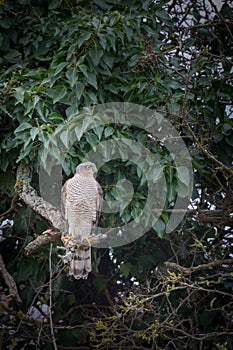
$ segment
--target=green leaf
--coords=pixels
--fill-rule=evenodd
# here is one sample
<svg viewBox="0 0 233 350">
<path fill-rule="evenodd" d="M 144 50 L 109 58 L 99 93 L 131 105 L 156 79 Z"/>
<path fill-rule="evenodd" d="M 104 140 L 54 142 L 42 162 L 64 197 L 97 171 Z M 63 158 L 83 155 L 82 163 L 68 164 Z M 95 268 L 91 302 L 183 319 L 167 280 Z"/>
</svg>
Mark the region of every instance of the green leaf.
<svg viewBox="0 0 233 350">
<path fill-rule="evenodd" d="M 17 133 L 25 130 L 33 128 L 32 127 L 32 125 L 26 122 L 21 123 L 19 126 L 18 126 L 14 132 Z"/>
<path fill-rule="evenodd" d="M 186 196 L 189 195 L 190 190 L 189 187 L 190 186 L 188 186 L 181 182 L 180 184 L 179 182 L 179 188 L 177 190 L 177 194 L 182 198 L 188 197 Z"/>
<path fill-rule="evenodd" d="M 78 141 L 80 141 L 80 140 L 83 135 L 83 129 L 82 125 L 77 125 L 75 128 L 75 133 Z"/>
<path fill-rule="evenodd" d="M 39 132 L 39 129 L 35 127 L 33 127 L 30 131 L 31 139 L 34 141 Z"/>
<path fill-rule="evenodd" d="M 62 2 L 62 0 L 53 0 L 49 2 L 48 9 L 50 10 L 54 10 L 58 8 Z"/>
<path fill-rule="evenodd" d="M 49 120 L 58 121 L 59 121 L 63 122 L 64 120 L 63 115 L 62 117 L 59 113 L 55 112 L 53 112 L 49 114 L 48 117 Z"/>
<path fill-rule="evenodd" d="M 126 223 L 130 221 L 131 219 L 131 211 L 130 213 L 127 207 L 126 209 L 124 209 L 122 213 L 120 213 L 121 218 L 124 223 Z"/>
<path fill-rule="evenodd" d="M 160 166 L 156 166 L 153 170 L 153 181 L 155 182 L 163 176 L 163 168 Z"/>
<path fill-rule="evenodd" d="M 233 126 L 227 123 L 224 123 L 222 127 L 222 133 L 227 136 L 231 134 L 233 129 L 232 127 Z"/>
<path fill-rule="evenodd" d="M 107 30 L 107 40 L 110 44 L 114 51 L 116 51 L 116 37 L 114 32 L 112 28 L 108 27 Z"/>
<path fill-rule="evenodd" d="M 81 34 L 77 41 L 77 44 L 79 48 L 80 48 L 85 41 L 89 40 L 90 36 L 91 38 L 91 33 L 89 32 L 85 32 Z"/>
<path fill-rule="evenodd" d="M 138 207 L 134 207 L 132 211 L 131 210 L 131 214 L 134 219 L 134 220 L 140 216 L 142 212 L 142 209 Z"/>
<path fill-rule="evenodd" d="M 132 271 L 133 265 L 130 263 L 124 263 L 120 265 L 120 272 L 126 277 L 128 277 L 130 273 L 131 269 Z"/>
<path fill-rule="evenodd" d="M 71 68 L 66 72 L 66 76 L 70 83 L 70 86 L 73 88 L 77 80 L 76 68 L 75 70 L 75 68 Z"/>
<path fill-rule="evenodd" d="M 15 63 L 21 55 L 22 54 L 18 51 L 14 49 L 9 49 L 9 52 L 8 50 L 7 54 L 4 55 L 4 59 L 12 63 Z"/>
<path fill-rule="evenodd" d="M 101 34 L 100 33 L 98 37 L 99 37 L 100 44 L 105 51 L 106 48 L 106 41 L 107 43 L 105 35 Z"/>
<path fill-rule="evenodd" d="M 31 276 L 35 276 L 35 274 L 37 271 L 39 267 L 36 262 L 32 263 L 32 260 L 29 264 L 29 259 L 25 258 L 21 260 L 17 271 L 17 282 L 25 281 L 29 279 Z"/>
<path fill-rule="evenodd" d="M 127 36 L 128 41 L 130 41 L 132 39 L 133 33 L 133 29 L 128 23 L 127 26 L 124 22 L 123 27 L 125 32 Z"/>
<path fill-rule="evenodd" d="M 98 278 L 93 279 L 93 281 L 92 282 L 98 294 L 99 293 L 100 293 L 106 289 L 108 282 L 105 278 L 99 276 Z"/>
<path fill-rule="evenodd" d="M 61 140 L 67 149 L 69 148 L 69 134 L 68 130 L 65 130 L 61 132 L 60 137 Z"/>
<path fill-rule="evenodd" d="M 170 16 L 169 16 L 167 11 L 163 9 L 159 9 L 155 11 L 156 16 L 161 19 L 165 21 L 166 22 L 170 22 L 171 20 Z"/>
<path fill-rule="evenodd" d="M 38 95 L 36 95 L 32 97 L 32 105 L 34 109 L 35 107 L 39 101 L 40 99 Z"/>
<path fill-rule="evenodd" d="M 59 101 L 66 95 L 67 91 L 65 87 L 58 87 L 54 89 L 53 90 L 52 96 L 53 103 L 55 103 Z"/>
<path fill-rule="evenodd" d="M 93 128 L 94 133 L 96 134 L 99 140 L 100 140 L 103 133 L 104 127 L 105 126 L 100 125 L 100 126 Z"/>
<path fill-rule="evenodd" d="M 46 122 L 47 121 L 47 117 L 49 112 L 48 108 L 46 108 L 46 103 L 41 100 L 39 100 L 35 107 L 35 109 L 37 112 L 42 121 Z"/>
<path fill-rule="evenodd" d="M 22 87 L 18 87 L 18 89 L 17 87 L 14 95 L 15 97 L 18 101 L 19 102 L 22 104 L 23 104 L 24 98 L 24 89 Z"/>
<path fill-rule="evenodd" d="M 100 47 L 95 44 L 89 51 L 89 56 L 91 59 L 94 65 L 94 66 L 98 66 L 100 62 L 100 60 L 103 55 L 103 51 Z"/>
<path fill-rule="evenodd" d="M 178 177 L 179 180 L 187 186 L 189 186 L 190 182 L 190 173 L 188 168 L 183 166 L 181 166 L 176 168 Z"/>
<path fill-rule="evenodd" d="M 65 67 L 68 65 L 68 62 L 63 62 L 59 64 L 56 69 L 54 73 L 54 76 L 58 75 L 63 69 Z"/>
<path fill-rule="evenodd" d="M 104 62 L 109 68 L 110 69 L 114 68 L 113 67 L 113 65 L 114 61 L 112 56 L 105 53 L 102 58 L 101 63 L 103 60 L 103 64 Z"/>
<path fill-rule="evenodd" d="M 78 67 L 85 77 L 88 78 L 88 67 L 86 65 L 82 64 L 81 63 Z"/>
<path fill-rule="evenodd" d="M 98 88 L 97 83 L 96 74 L 92 72 L 88 72 L 87 81 L 90 85 L 91 85 L 96 89 Z"/>
<path fill-rule="evenodd" d="M 0 161 L 0 167 L 4 172 L 6 171 L 9 164 L 9 160 L 7 156 L 5 155 L 7 154 L 1 154 Z M 2 179 L 2 174 L 0 177 L 1 181 Z"/>
<path fill-rule="evenodd" d="M 106 127 L 104 131 L 104 134 L 106 138 L 110 136 L 114 133 L 114 129 L 111 127 Z"/>
<path fill-rule="evenodd" d="M 120 88 L 121 87 L 110 84 L 106 84 L 105 87 L 105 89 L 110 91 L 115 94 L 118 94 L 120 89 Z"/>
<path fill-rule="evenodd" d="M 9 29 L 11 26 L 11 21 L 7 18 L 5 18 L 1 17 L 0 24 L 1 27 L 7 29 Z M 2 0 L 3 4 L 1 4 L 1 7 L 4 3 Z M 6 3 L 5 6 L 7 6 Z"/>
<path fill-rule="evenodd" d="M 25 149 L 25 147 L 22 149 L 21 150 L 20 154 L 16 161 L 16 163 L 20 163 L 21 161 L 29 156 L 29 158 L 31 157 L 32 153 L 32 145 L 33 147 L 32 143 L 30 144 L 29 144 L 31 140 L 29 135 L 27 136 L 26 136 L 28 141 L 28 145 Z"/>
<path fill-rule="evenodd" d="M 226 142 L 231 146 L 233 147 L 233 135 L 230 136 L 225 138 Z"/>
<path fill-rule="evenodd" d="M 6 172 L 7 166 L 9 163 L 9 162 L 5 154 L 1 156 L 0 161 L 0 167 L 4 172 L 3 174 L 1 171 L 0 176 L 0 191 L 2 194 L 6 194 L 10 197 L 12 197 L 15 193 L 14 187 L 15 183 L 15 178 L 12 173 L 11 171 Z"/>
<path fill-rule="evenodd" d="M 91 146 L 92 147 L 96 146 L 98 143 L 98 139 L 96 135 L 92 133 L 86 133 L 86 139 L 87 141 Z"/>
<path fill-rule="evenodd" d="M 177 194 L 177 185 L 178 184 L 174 183 L 171 182 L 168 187 L 167 195 L 167 199 L 169 203 L 173 202 L 174 201 Z M 182 182 L 181 184 L 180 188 L 182 186 Z M 181 193 L 181 190 L 180 191 Z"/>
<path fill-rule="evenodd" d="M 80 100 L 80 99 L 83 94 L 83 93 L 85 86 L 83 83 L 79 82 L 75 85 L 75 93 L 77 97 L 78 100 Z"/>
<path fill-rule="evenodd" d="M 163 238 L 165 231 L 166 226 L 164 222 L 161 220 L 159 218 L 153 226 L 153 228 L 158 236 L 161 238 Z"/>
<path fill-rule="evenodd" d="M 33 108 L 33 100 L 28 100 L 25 104 L 25 108 L 26 106 L 25 111 L 25 115 L 29 114 L 32 110 Z"/>
</svg>

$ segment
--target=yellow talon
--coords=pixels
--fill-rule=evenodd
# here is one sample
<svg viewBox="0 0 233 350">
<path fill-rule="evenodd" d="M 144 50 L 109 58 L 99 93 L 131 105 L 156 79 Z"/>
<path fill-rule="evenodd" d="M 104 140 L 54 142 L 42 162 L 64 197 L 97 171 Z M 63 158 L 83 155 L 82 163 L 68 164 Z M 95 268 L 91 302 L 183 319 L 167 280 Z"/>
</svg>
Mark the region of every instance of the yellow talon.
<svg viewBox="0 0 233 350">
<path fill-rule="evenodd" d="M 62 240 L 66 243 L 64 244 L 68 244 L 71 240 L 75 238 L 76 237 L 72 235 L 70 236 L 64 234 L 64 235 L 61 236 Z"/>
<path fill-rule="evenodd" d="M 86 240 L 87 241 L 89 248 L 91 246 L 91 242 L 88 237 L 83 237 L 82 242 Z"/>
<path fill-rule="evenodd" d="M 63 241 L 64 245 L 68 245 L 68 244 L 71 240 L 75 240 L 77 238 L 73 235 L 67 235 L 65 234 L 61 236 L 61 237 Z M 78 243 L 77 246 L 79 248 L 83 245 L 88 245 L 89 247 L 91 246 L 91 242 L 88 237 L 83 237 L 82 239 L 82 243 Z M 85 240 L 87 244 L 84 244 L 84 242 Z"/>
</svg>

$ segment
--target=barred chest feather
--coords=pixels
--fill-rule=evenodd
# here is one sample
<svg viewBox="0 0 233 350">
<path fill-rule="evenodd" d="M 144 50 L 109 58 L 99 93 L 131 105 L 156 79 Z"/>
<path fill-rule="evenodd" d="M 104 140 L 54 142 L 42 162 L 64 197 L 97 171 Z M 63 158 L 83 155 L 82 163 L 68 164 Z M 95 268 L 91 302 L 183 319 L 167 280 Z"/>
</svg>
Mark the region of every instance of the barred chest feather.
<svg viewBox="0 0 233 350">
<path fill-rule="evenodd" d="M 73 177 L 72 181 L 70 181 L 69 186 L 69 194 L 73 194 L 67 198 L 72 204 L 73 209 L 78 209 L 79 212 L 88 211 L 90 210 L 96 212 L 96 203 L 97 193 L 96 182 L 94 178 L 85 177 L 77 175 Z"/>
</svg>

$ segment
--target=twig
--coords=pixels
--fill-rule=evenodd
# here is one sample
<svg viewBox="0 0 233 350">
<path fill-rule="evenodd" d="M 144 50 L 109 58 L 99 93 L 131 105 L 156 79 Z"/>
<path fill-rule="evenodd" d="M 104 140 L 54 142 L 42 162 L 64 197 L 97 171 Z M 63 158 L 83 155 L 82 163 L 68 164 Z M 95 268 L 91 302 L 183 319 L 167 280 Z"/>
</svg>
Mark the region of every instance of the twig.
<svg viewBox="0 0 233 350">
<path fill-rule="evenodd" d="M 224 18 L 218 10 L 216 5 L 215 4 L 212 0 L 209 0 L 210 5 L 211 4 L 215 11 L 218 16 L 222 22 L 223 22 L 226 29 L 231 39 L 232 40 L 233 40 L 233 36 L 232 32 L 228 26 L 228 25 L 225 18 Z"/>
<path fill-rule="evenodd" d="M 49 287 L 49 313 L 50 325 L 51 333 L 54 349 L 57 350 L 57 346 L 55 337 L 54 332 L 53 324 L 52 313 L 52 281 L 53 277 L 52 266 L 52 250 L 53 244 L 51 243 L 50 242 L 49 260 L 49 270 L 50 274 Z"/>
<path fill-rule="evenodd" d="M 22 303 L 22 301 L 18 293 L 17 287 L 15 282 L 13 278 L 9 273 L 6 268 L 4 262 L 2 258 L 2 256 L 0 253 L 0 271 L 4 280 L 8 287 L 9 288 L 10 296 L 14 297 L 18 305 Z"/>
<path fill-rule="evenodd" d="M 9 208 L 4 212 L 0 214 L 0 217 L 3 217 L 10 213 L 11 211 L 15 209 L 15 206 L 18 196 L 16 193 L 11 200 L 11 203 Z"/>
<path fill-rule="evenodd" d="M 220 167 L 221 170 L 226 172 L 231 176 L 233 176 L 233 169 L 231 168 L 229 168 L 220 161 L 208 150 L 203 146 L 194 132 L 187 119 L 185 110 L 186 104 L 186 100 L 188 89 L 187 85 L 185 85 L 185 91 L 183 99 L 182 114 L 183 120 L 185 125 L 189 131 L 193 138 L 193 141 L 196 143 L 203 153 L 204 154 Z M 189 70 L 191 68 L 190 66 Z"/>
<path fill-rule="evenodd" d="M 194 214 L 198 215 L 203 214 L 212 214 L 210 213 L 222 215 L 223 214 L 223 210 L 221 209 L 210 210 L 208 209 L 203 209 L 203 210 L 198 208 L 196 209 L 171 209 L 155 208 L 151 210 L 156 213 L 160 213 L 163 210 L 168 213 L 185 213 L 194 215 Z"/>
<path fill-rule="evenodd" d="M 203 340 L 210 339 L 208 338 L 213 338 L 213 339 L 217 337 L 224 336 L 228 335 L 231 336 L 233 335 L 233 332 L 212 332 L 204 334 L 205 333 L 198 333 L 194 335 L 189 333 L 184 330 L 171 325 L 170 323 L 169 326 L 165 324 L 164 327 L 166 330 L 177 332 L 182 334 L 189 339 L 190 338 L 194 340 L 199 340 L 197 341 Z"/>
<path fill-rule="evenodd" d="M 187 127 L 192 136 L 194 141 L 205 155 L 209 158 L 215 163 L 223 170 L 226 171 L 231 177 L 233 174 L 233 170 L 230 168 L 229 168 L 226 166 L 220 161 L 208 150 L 203 146 L 193 131 L 191 127 L 187 121 L 187 120 L 183 113 L 183 115 L 184 119 L 186 127 Z"/>
<path fill-rule="evenodd" d="M 211 27 L 219 25 L 222 25 L 222 21 L 220 21 L 214 20 L 216 21 L 211 21 L 204 23 L 199 24 L 180 27 L 176 26 L 177 31 L 179 29 L 184 32 L 186 32 L 195 29 Z M 225 20 L 226 24 L 232 24 L 232 21 L 230 20 Z"/>
<path fill-rule="evenodd" d="M 231 226 L 233 222 L 233 218 L 231 216 L 231 212 L 228 207 L 224 208 L 211 210 L 209 209 L 198 209 L 200 208 L 194 209 L 163 209 L 153 208 L 152 211 L 154 214 L 163 212 L 161 211 L 168 213 L 192 215 L 197 221 L 201 222 L 214 224 L 223 223 L 226 225 L 230 225 Z"/>
<path fill-rule="evenodd" d="M 212 261 L 212 262 L 204 264 L 199 265 L 194 267 L 189 267 L 189 268 L 181 266 L 180 265 L 169 261 L 165 262 L 165 266 L 169 268 L 173 268 L 179 270 L 183 273 L 186 274 L 190 274 L 194 272 L 211 268 L 221 265 L 228 265 L 233 263 L 233 258 L 228 258 L 230 259 Z"/>
</svg>

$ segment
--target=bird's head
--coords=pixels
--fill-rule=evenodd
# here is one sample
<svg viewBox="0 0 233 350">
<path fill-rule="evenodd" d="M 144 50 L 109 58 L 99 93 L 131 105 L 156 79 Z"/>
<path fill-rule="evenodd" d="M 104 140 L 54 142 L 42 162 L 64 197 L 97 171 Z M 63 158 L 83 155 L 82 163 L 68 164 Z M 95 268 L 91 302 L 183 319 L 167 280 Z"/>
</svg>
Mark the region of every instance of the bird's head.
<svg viewBox="0 0 233 350">
<path fill-rule="evenodd" d="M 97 168 L 95 164 L 90 162 L 85 162 L 80 164 L 79 164 L 76 169 L 76 174 L 87 177 L 88 176 L 94 176 L 97 171 Z"/>
</svg>

